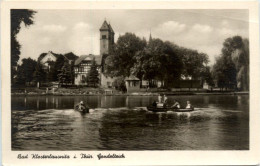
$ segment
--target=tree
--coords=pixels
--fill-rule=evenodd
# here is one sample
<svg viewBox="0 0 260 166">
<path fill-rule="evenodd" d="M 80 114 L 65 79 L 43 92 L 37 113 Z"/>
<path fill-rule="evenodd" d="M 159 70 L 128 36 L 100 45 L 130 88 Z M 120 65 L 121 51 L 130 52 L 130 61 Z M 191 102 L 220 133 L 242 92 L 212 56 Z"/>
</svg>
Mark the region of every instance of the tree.
<svg viewBox="0 0 260 166">
<path fill-rule="evenodd" d="M 96 62 L 94 58 L 92 61 L 92 62 L 89 73 L 88 72 L 87 80 L 87 84 L 90 86 L 96 87 L 98 85 L 99 81 L 99 71 L 98 73 Z"/>
<path fill-rule="evenodd" d="M 24 58 L 23 60 L 22 58 L 22 62 L 21 66 L 18 67 L 17 78 L 19 84 L 25 85 L 25 83 L 31 83 L 33 80 L 33 75 L 35 71 L 37 64 L 38 63 L 34 60 L 30 58 Z"/>
<path fill-rule="evenodd" d="M 231 57 L 227 56 L 220 56 L 220 57 L 216 59 L 216 62 L 213 67 L 213 75 L 215 79 L 216 80 L 217 80 L 218 87 L 223 88 L 236 88 L 236 71 L 235 66 L 231 59 Z"/>
<path fill-rule="evenodd" d="M 208 57 L 208 55 L 204 53 L 199 53 L 197 52 L 199 51 L 190 49 L 184 48 L 180 48 L 180 54 L 182 54 L 183 70 L 182 74 L 187 77 L 189 76 L 193 79 L 195 80 L 201 78 L 202 75 L 201 75 L 205 67 L 208 63 L 209 62 Z"/>
<path fill-rule="evenodd" d="M 59 75 L 58 73 L 58 77 L 59 83 L 63 85 L 63 84 L 67 85 L 68 83 L 72 83 L 71 76 L 72 72 L 71 67 L 67 61 L 65 61 L 64 64 L 61 69 Z"/>
<path fill-rule="evenodd" d="M 37 63 L 35 70 L 33 74 L 33 78 L 35 78 L 33 80 L 37 82 L 37 86 L 39 89 L 38 85 L 39 87 L 40 82 L 45 81 L 46 74 L 43 69 L 43 66 L 39 63 Z"/>
<path fill-rule="evenodd" d="M 239 36 L 235 36 L 234 38 L 233 36 L 233 47 L 234 49 L 232 53 L 231 54 L 232 61 L 234 62 L 237 72 L 237 77 L 236 75 L 237 81 L 237 88 L 244 91 L 249 90 L 249 43 L 248 39 L 243 39 Z"/>
<path fill-rule="evenodd" d="M 21 23 L 25 23 L 23 24 L 27 27 L 33 24 L 33 17 L 36 12 L 32 10 L 22 9 L 11 9 L 11 81 L 13 84 L 13 80 L 15 73 L 15 66 L 17 66 L 17 63 L 19 59 L 20 51 L 21 46 L 17 40 L 17 35 L 19 32 L 21 28 Z"/>
<path fill-rule="evenodd" d="M 117 77 L 114 81 L 113 83 L 116 89 L 120 91 L 125 92 L 127 91 L 125 83 L 125 78 L 121 76 L 122 77 Z"/>
<path fill-rule="evenodd" d="M 19 64 L 17 68 L 17 74 L 16 72 L 17 76 L 14 80 L 15 85 L 20 85 L 25 86 L 26 81 L 25 80 L 25 72 L 24 68 L 22 68 Z"/>
<path fill-rule="evenodd" d="M 202 79 L 204 82 L 205 80 L 207 84 L 211 86 L 215 85 L 214 84 L 214 82 L 212 74 L 210 70 L 210 67 L 207 66 L 207 68 L 206 66 L 202 72 Z"/>
<path fill-rule="evenodd" d="M 183 69 L 183 64 L 181 60 L 182 55 L 178 54 L 178 46 L 174 44 L 169 42 L 165 42 L 166 48 L 165 53 L 170 56 L 167 56 L 167 62 L 166 66 L 167 70 L 165 74 L 166 80 L 167 80 L 166 82 L 170 84 L 176 80 L 179 80 L 181 76 L 181 73 Z"/>
<path fill-rule="evenodd" d="M 249 44 L 248 39 L 242 39 L 242 37 L 238 36 L 233 36 L 235 37 L 227 38 L 223 43 L 222 53 L 221 58 L 217 59 L 216 63 L 213 68 L 214 74 L 218 82 L 222 82 L 222 84 L 227 87 L 231 85 L 235 84 L 234 87 L 239 89 L 240 90 L 248 90 L 249 88 Z"/>
<path fill-rule="evenodd" d="M 112 76 L 126 76 L 124 77 L 130 76 L 131 72 L 131 68 L 132 68 L 135 62 L 134 55 L 139 51 L 143 50 L 146 44 L 146 42 L 135 35 L 136 34 L 131 33 L 127 33 L 124 35 L 119 37 L 112 51 L 111 55 L 107 56 L 107 58 L 105 61 L 105 73 Z"/>
<path fill-rule="evenodd" d="M 159 39 L 152 39 L 154 40 L 150 40 L 149 44 L 146 46 L 144 50 L 137 52 L 137 53 L 134 58 L 135 58 L 135 62 L 136 62 L 132 68 L 131 67 L 132 74 L 139 78 L 140 80 L 145 79 L 150 81 L 155 79 L 163 81 L 165 84 L 165 86 L 170 83 L 180 78 L 180 76 L 182 68 L 182 64 L 179 57 L 178 56 L 175 51 L 175 45 L 169 42 L 164 42 Z"/>
<path fill-rule="evenodd" d="M 65 59 L 63 55 L 59 55 L 58 53 L 56 61 L 52 64 L 49 65 L 51 66 L 49 74 L 51 75 L 50 78 L 52 78 L 48 81 L 58 81 L 59 79 L 58 75 L 60 74 L 61 70 L 65 63 Z M 67 60 L 66 62 L 67 64 L 65 65 L 69 65 Z"/>
</svg>

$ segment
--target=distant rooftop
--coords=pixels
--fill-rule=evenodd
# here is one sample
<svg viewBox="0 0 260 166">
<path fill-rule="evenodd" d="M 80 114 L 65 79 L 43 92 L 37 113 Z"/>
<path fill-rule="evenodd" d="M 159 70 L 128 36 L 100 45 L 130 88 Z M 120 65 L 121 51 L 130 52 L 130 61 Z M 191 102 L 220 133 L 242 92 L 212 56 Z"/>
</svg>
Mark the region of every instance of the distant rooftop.
<svg viewBox="0 0 260 166">
<path fill-rule="evenodd" d="M 138 81 L 141 80 L 136 77 L 132 75 L 130 76 L 125 78 L 125 81 Z"/>
<path fill-rule="evenodd" d="M 99 55 L 95 55 L 89 54 L 91 55 L 84 55 L 80 56 L 77 60 L 76 58 L 75 65 L 78 65 L 84 60 L 92 61 L 94 58 L 95 60 L 97 64 L 97 65 L 101 65 L 101 58 L 103 58 Z"/>
</svg>

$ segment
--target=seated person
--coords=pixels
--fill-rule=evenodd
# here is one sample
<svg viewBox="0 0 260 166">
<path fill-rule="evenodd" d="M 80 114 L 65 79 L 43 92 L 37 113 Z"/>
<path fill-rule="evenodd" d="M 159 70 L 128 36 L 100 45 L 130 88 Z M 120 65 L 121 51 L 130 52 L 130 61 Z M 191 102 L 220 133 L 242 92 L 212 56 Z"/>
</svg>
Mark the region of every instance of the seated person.
<svg viewBox="0 0 260 166">
<path fill-rule="evenodd" d="M 186 109 L 190 109 L 193 108 L 193 107 L 190 102 L 191 101 L 187 101 Z"/>
<path fill-rule="evenodd" d="M 156 107 L 157 105 L 156 101 L 155 100 L 152 104 L 153 107 Z"/>
<path fill-rule="evenodd" d="M 180 105 L 178 101 L 174 100 L 174 105 L 173 103 L 172 108 L 180 108 Z"/>
<path fill-rule="evenodd" d="M 167 104 L 168 100 L 167 96 L 165 94 L 164 96 L 163 100 L 164 98 L 164 103 Z"/>
<path fill-rule="evenodd" d="M 166 95 L 164 95 L 163 100 L 163 107 L 167 107 L 168 105 L 168 99 Z"/>
<path fill-rule="evenodd" d="M 158 103 L 162 103 L 162 96 L 163 95 L 159 94 L 158 99 Z"/>
<path fill-rule="evenodd" d="M 78 106 L 78 107 L 80 110 L 84 110 L 86 107 L 83 101 L 81 101 Z"/>
</svg>

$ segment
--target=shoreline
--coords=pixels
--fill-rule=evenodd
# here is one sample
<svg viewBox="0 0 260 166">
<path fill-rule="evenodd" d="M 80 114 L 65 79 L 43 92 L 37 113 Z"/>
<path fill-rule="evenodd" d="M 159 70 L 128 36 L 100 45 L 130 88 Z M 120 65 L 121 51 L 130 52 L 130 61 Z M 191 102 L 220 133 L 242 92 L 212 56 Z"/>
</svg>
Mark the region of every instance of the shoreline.
<svg viewBox="0 0 260 166">
<path fill-rule="evenodd" d="M 241 91 L 243 92 L 177 92 L 179 93 L 173 92 L 162 92 L 146 93 L 142 92 L 130 93 L 125 93 L 103 94 L 85 94 L 67 93 L 36 93 L 32 92 L 26 93 L 11 93 L 11 96 L 157 96 L 161 93 L 165 93 L 168 96 L 176 96 L 181 95 L 179 96 L 192 95 L 249 95 L 249 91 L 245 92 Z"/>
</svg>

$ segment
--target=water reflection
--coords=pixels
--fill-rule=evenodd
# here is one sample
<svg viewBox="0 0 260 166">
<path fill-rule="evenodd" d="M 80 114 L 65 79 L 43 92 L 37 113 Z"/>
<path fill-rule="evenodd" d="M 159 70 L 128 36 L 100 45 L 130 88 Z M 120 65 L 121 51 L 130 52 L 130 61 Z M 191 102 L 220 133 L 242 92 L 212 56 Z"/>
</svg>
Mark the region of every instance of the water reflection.
<svg viewBox="0 0 260 166">
<path fill-rule="evenodd" d="M 190 150 L 201 150 L 205 149 L 212 150 L 237 150 L 241 149 L 245 150 L 249 148 L 249 100 L 248 96 L 168 96 L 169 102 L 176 98 L 183 105 L 188 99 L 195 105 L 196 111 L 189 113 L 175 113 L 170 111 L 166 113 L 151 113 L 144 108 L 156 100 L 156 96 L 70 96 L 44 96 L 32 97 L 28 96 L 26 97 L 12 97 L 12 149 L 15 150 Z M 81 114 L 72 109 L 74 105 L 82 100 L 84 101 L 92 108 L 89 114 Z"/>
</svg>

